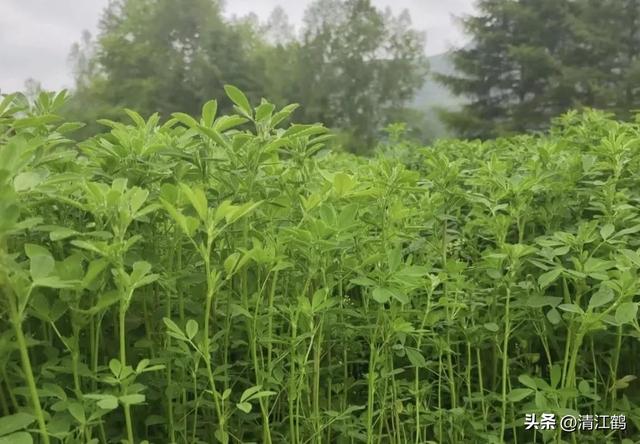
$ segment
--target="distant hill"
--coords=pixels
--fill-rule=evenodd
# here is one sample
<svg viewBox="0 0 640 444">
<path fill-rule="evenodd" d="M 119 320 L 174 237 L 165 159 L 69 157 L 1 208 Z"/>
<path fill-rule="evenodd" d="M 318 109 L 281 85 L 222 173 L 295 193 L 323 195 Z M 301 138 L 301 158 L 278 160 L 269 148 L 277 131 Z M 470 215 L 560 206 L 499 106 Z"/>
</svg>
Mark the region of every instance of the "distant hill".
<svg viewBox="0 0 640 444">
<path fill-rule="evenodd" d="M 422 88 L 417 92 L 412 105 L 415 109 L 425 112 L 429 128 L 434 138 L 444 137 L 452 135 L 446 128 L 439 118 L 435 109 L 437 107 L 454 110 L 458 108 L 464 103 L 464 99 L 458 97 L 453 94 L 443 85 L 436 81 L 433 74 L 437 73 L 444 74 L 452 74 L 456 72 L 450 57 L 450 53 L 442 53 L 428 58 L 430 72 L 426 81 Z"/>
</svg>

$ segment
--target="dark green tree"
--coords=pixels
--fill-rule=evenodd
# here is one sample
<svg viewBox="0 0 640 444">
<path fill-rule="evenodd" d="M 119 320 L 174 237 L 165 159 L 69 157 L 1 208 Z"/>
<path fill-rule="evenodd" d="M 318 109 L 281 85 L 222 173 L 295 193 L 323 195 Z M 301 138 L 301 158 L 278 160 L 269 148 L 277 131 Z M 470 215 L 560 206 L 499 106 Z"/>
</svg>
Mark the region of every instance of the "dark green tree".
<svg viewBox="0 0 640 444">
<path fill-rule="evenodd" d="M 219 2 L 212 0 L 116 0 L 110 2 L 101 19 L 97 38 L 91 45 L 85 38 L 82 44 L 73 48 L 72 57 L 76 79 L 75 103 L 70 103 L 70 109 L 85 113 L 87 108 L 99 109 L 108 115 L 111 109 L 129 107 L 147 115 L 157 111 L 164 117 L 176 110 L 196 114 L 204 102 L 212 98 L 222 98 L 221 106 L 230 105 L 224 98 L 223 84 L 234 83 L 253 99 L 261 93 L 260 83 L 251 64 L 250 52 L 247 48 L 250 44 L 242 33 L 242 26 L 229 23 L 224 20 Z"/>
<path fill-rule="evenodd" d="M 479 0 L 478 14 L 461 20 L 464 29 L 474 39 L 469 46 L 454 51 L 453 60 L 457 73 L 453 75 L 439 75 L 439 80 L 468 101 L 459 111 L 442 113 L 442 117 L 448 125 L 462 136 L 486 138 L 528 131 L 545 129 L 552 118 L 571 108 L 591 107 L 613 112 L 623 119 L 629 117 L 634 109 L 640 108 L 640 3 L 636 0 Z"/>
<path fill-rule="evenodd" d="M 542 129 L 551 118 L 572 105 L 573 89 L 563 77 L 563 62 L 574 49 L 575 40 L 572 29 L 568 25 L 573 13 L 573 2 L 562 0 L 482 0 L 476 5 L 479 13 L 461 20 L 464 30 L 474 38 L 470 45 L 453 52 L 453 60 L 457 73 L 453 75 L 440 75 L 436 77 L 455 93 L 465 97 L 469 102 L 459 111 L 442 113 L 442 117 L 448 125 L 462 136 L 485 138 L 528 130 Z"/>
<path fill-rule="evenodd" d="M 613 112 L 620 118 L 629 118 L 633 110 L 640 108 L 640 3 L 636 0 L 582 0 L 577 3 L 578 9 L 572 24 L 576 37 L 576 48 L 568 65 L 574 68 L 567 71 L 576 86 L 576 94 L 585 105 Z"/>
<path fill-rule="evenodd" d="M 377 132 L 393 118 L 401 118 L 401 111 L 423 83 L 426 72 L 426 62 L 424 54 L 424 34 L 412 29 L 409 15 L 406 11 L 398 16 L 391 14 L 390 10 L 382 11 L 374 7 L 369 0 L 316 0 L 306 11 L 301 41 L 290 46 L 294 67 L 293 78 L 284 94 L 288 99 L 301 103 L 301 118 L 308 121 L 319 121 L 347 132 L 347 142 L 352 149 L 363 151 L 371 149 Z"/>
<path fill-rule="evenodd" d="M 76 80 L 75 98 L 67 108 L 71 117 L 92 121 L 99 117 L 116 118 L 116 110 L 126 106 L 147 115 L 157 111 L 164 117 L 176 110 L 197 114 L 204 102 L 212 98 L 221 99 L 221 109 L 230 106 L 224 95 L 223 84 L 231 83 L 240 88 L 253 102 L 265 97 L 279 106 L 294 102 L 302 104 L 297 119 L 309 122 L 322 122 L 347 134 L 346 142 L 351 148 L 370 149 L 379 130 L 392 120 L 416 119 L 404 107 L 423 83 L 426 72 L 423 34 L 412 29 L 409 14 L 405 12 L 397 16 L 374 7 L 369 0 L 316 0 L 307 10 L 299 38 L 281 8 L 276 8 L 266 23 L 261 23 L 254 14 L 239 18 L 223 19 L 221 2 L 211 0 L 112 0 L 104 11 L 95 41 L 87 35 L 72 50 L 71 59 Z"/>
</svg>

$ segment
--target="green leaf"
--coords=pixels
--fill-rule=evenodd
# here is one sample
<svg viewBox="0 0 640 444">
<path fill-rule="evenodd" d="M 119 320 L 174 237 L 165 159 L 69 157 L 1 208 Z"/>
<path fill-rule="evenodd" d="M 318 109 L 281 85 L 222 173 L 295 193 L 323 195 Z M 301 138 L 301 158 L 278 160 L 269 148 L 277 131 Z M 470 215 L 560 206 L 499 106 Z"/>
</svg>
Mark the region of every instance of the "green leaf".
<svg viewBox="0 0 640 444">
<path fill-rule="evenodd" d="M 110 263 L 104 258 L 100 258 L 90 262 L 85 275 L 82 281 L 82 287 L 86 289 L 97 279 Z"/>
<path fill-rule="evenodd" d="M 272 127 L 276 127 L 280 123 L 291 115 L 299 106 L 299 104 L 291 104 L 286 106 L 272 116 L 271 123 Z"/>
<path fill-rule="evenodd" d="M 188 236 L 191 236 L 191 230 L 188 224 L 186 217 L 180 212 L 171 204 L 165 200 L 161 198 L 162 205 L 184 233 Z"/>
<path fill-rule="evenodd" d="M 381 303 L 386 303 L 393 297 L 393 293 L 389 290 L 384 288 L 378 287 L 373 290 L 372 295 L 373 298 L 376 302 Z"/>
<path fill-rule="evenodd" d="M 168 329 L 167 333 L 171 336 L 184 341 L 189 340 L 186 336 L 175 322 L 170 319 L 164 316 L 163 321 Z"/>
<path fill-rule="evenodd" d="M 409 360 L 414 367 L 422 368 L 426 367 L 427 364 L 425 359 L 421 352 L 415 348 L 405 347 L 405 351 Z"/>
<path fill-rule="evenodd" d="M 148 361 L 150 360 L 145 358 L 140 361 L 136 367 L 135 373 L 142 373 L 147 366 L 148 366 L 150 361 Z"/>
<path fill-rule="evenodd" d="M 527 387 L 533 389 L 537 389 L 537 385 L 535 381 L 531 376 L 524 374 L 518 377 L 519 382 L 520 382 Z"/>
<path fill-rule="evenodd" d="M 544 409 L 547 408 L 548 404 L 547 400 L 543 393 L 539 391 L 535 391 L 535 406 L 540 409 Z"/>
<path fill-rule="evenodd" d="M 124 405 L 134 405 L 141 404 L 145 402 L 146 398 L 144 394 L 128 394 L 130 395 L 125 395 L 121 396 L 118 398 L 120 402 Z"/>
<path fill-rule="evenodd" d="M 0 417 L 0 436 L 8 435 L 9 434 L 26 428 L 36 420 L 35 416 L 25 413 L 20 412 L 11 415 Z"/>
<path fill-rule="evenodd" d="M 251 400 L 271 396 L 273 396 L 277 394 L 277 392 L 264 390 L 257 393 L 256 393 L 249 398 Z"/>
<path fill-rule="evenodd" d="M 49 236 L 52 241 L 56 241 L 65 239 L 72 236 L 79 234 L 77 231 L 64 227 L 57 227 L 56 229 L 52 230 L 49 234 Z"/>
<path fill-rule="evenodd" d="M 247 401 L 247 400 L 251 399 L 254 394 L 260 391 L 262 387 L 260 386 L 254 386 L 244 390 L 244 391 L 241 396 L 241 402 Z"/>
<path fill-rule="evenodd" d="M 360 276 L 355 278 L 350 281 L 353 284 L 366 287 L 373 286 L 375 286 L 377 283 L 373 280 L 367 277 L 363 276 Z"/>
<path fill-rule="evenodd" d="M 121 362 L 117 359 L 111 359 L 109 362 L 109 368 L 112 373 L 116 378 L 119 377 L 122 371 L 122 366 Z"/>
<path fill-rule="evenodd" d="M 538 283 L 541 288 L 545 288 L 555 281 L 562 273 L 563 269 L 561 268 L 556 268 L 542 274 L 538 278 Z"/>
<path fill-rule="evenodd" d="M 141 115 L 135 111 L 132 110 L 127 108 L 123 108 L 125 112 L 140 129 L 145 127 L 145 122 Z"/>
<path fill-rule="evenodd" d="M 508 400 L 511 402 L 518 402 L 526 398 L 531 395 L 534 391 L 534 390 L 527 388 L 517 388 L 512 390 L 511 390 L 508 395 Z"/>
<path fill-rule="evenodd" d="M 59 289 L 66 288 L 73 288 L 80 285 L 82 283 L 79 281 L 62 281 L 59 277 L 55 276 L 48 276 L 34 279 L 33 283 L 34 287 L 43 287 Z"/>
<path fill-rule="evenodd" d="M 562 367 L 558 364 L 554 364 L 556 365 L 553 365 L 550 372 L 551 382 L 551 387 L 555 389 L 557 387 L 561 380 L 562 371 Z"/>
<path fill-rule="evenodd" d="M 29 269 L 31 276 L 34 280 L 40 278 L 47 277 L 52 273 L 55 266 L 55 261 L 47 249 L 38 245 L 32 244 L 25 244 L 24 249 L 25 253 L 30 260 Z"/>
<path fill-rule="evenodd" d="M 625 249 L 621 249 L 623 250 L 620 250 L 620 253 L 628 259 L 635 265 L 640 268 L 640 254 L 632 250 Z"/>
<path fill-rule="evenodd" d="M 208 214 L 208 204 L 206 195 L 202 189 L 198 187 L 192 186 L 191 187 L 185 184 L 181 183 L 180 186 L 181 191 L 186 195 L 195 210 L 202 221 L 206 222 Z"/>
<path fill-rule="evenodd" d="M 199 125 L 198 130 L 203 134 L 211 139 L 219 145 L 225 148 L 229 148 L 229 142 L 226 137 L 220 134 L 216 128 L 210 128 Z"/>
<path fill-rule="evenodd" d="M 225 85 L 224 88 L 226 93 L 233 103 L 235 103 L 245 115 L 251 117 L 251 107 L 249 102 L 247 98 L 241 90 L 236 87 L 232 85 Z"/>
<path fill-rule="evenodd" d="M 177 112 L 171 114 L 173 118 L 174 118 L 189 128 L 196 128 L 198 125 L 198 123 L 194 118 L 187 114 L 181 112 Z"/>
<path fill-rule="evenodd" d="M 590 394 L 591 392 L 590 386 L 588 381 L 584 380 L 582 380 L 578 385 L 578 389 L 581 394 Z"/>
<path fill-rule="evenodd" d="M 118 401 L 116 397 L 114 396 L 108 395 L 102 399 L 97 402 L 98 407 L 99 407 L 106 410 L 113 410 L 117 408 L 118 406 Z"/>
<path fill-rule="evenodd" d="M 210 127 L 212 126 L 216 116 L 217 110 L 217 100 L 210 100 L 205 103 L 202 108 L 202 117 L 204 125 Z"/>
<path fill-rule="evenodd" d="M 223 133 L 228 130 L 236 127 L 248 122 L 248 119 L 242 117 L 236 116 L 223 116 L 215 122 L 213 129 L 218 132 Z M 228 143 L 220 144 L 227 147 Z"/>
<path fill-rule="evenodd" d="M 632 227 L 620 230 L 613 237 L 615 238 L 623 236 L 629 234 L 634 234 L 638 232 L 640 232 L 640 224 L 639 224 Z"/>
<path fill-rule="evenodd" d="M 145 261 L 137 261 L 133 264 L 132 271 L 130 276 L 132 288 L 138 288 L 147 285 L 153 282 L 159 278 L 159 275 L 155 274 L 148 274 L 151 269 L 151 264 Z"/>
<path fill-rule="evenodd" d="M 229 442 L 229 433 L 228 433 L 221 428 L 217 428 L 214 433 L 214 437 L 219 441 L 217 442 L 224 444 L 228 444 Z"/>
<path fill-rule="evenodd" d="M 333 185 L 337 196 L 342 197 L 347 194 L 355 188 L 356 184 L 352 177 L 347 174 L 343 173 L 337 173 L 334 177 L 333 181 Z"/>
<path fill-rule="evenodd" d="M 225 271 L 229 277 L 236 271 L 236 268 L 240 261 L 241 257 L 240 253 L 238 252 L 234 252 L 225 259 L 223 264 Z"/>
<path fill-rule="evenodd" d="M 556 325 L 560 323 L 562 320 L 561 316 L 559 312 L 556 308 L 553 308 L 547 312 L 546 316 L 549 321 L 552 325 Z"/>
<path fill-rule="evenodd" d="M 42 393 L 47 393 L 47 396 L 49 396 L 65 401 L 67 400 L 67 396 L 63 388 L 58 385 L 53 384 L 49 383 L 45 383 L 39 391 Z"/>
<path fill-rule="evenodd" d="M 25 432 L 18 432 L 10 435 L 0 436 L 0 444 L 33 444 L 33 438 L 29 433 Z"/>
<path fill-rule="evenodd" d="M 240 206 L 229 212 L 225 215 L 226 223 L 230 224 L 234 223 L 243 217 L 247 215 L 255 209 L 262 204 L 262 201 L 254 203 L 249 202 Z"/>
<path fill-rule="evenodd" d="M 130 210 L 131 216 L 135 215 L 145 202 L 147 200 L 149 193 L 147 190 L 136 187 L 130 189 L 127 195 L 128 202 Z"/>
<path fill-rule="evenodd" d="M 268 119 L 271 115 L 275 108 L 275 105 L 274 105 L 270 103 L 261 103 L 256 109 L 256 114 L 255 119 L 259 122 Z"/>
<path fill-rule="evenodd" d="M 619 305 L 615 313 L 615 319 L 617 323 L 621 325 L 633 322 L 636 319 L 638 311 L 638 303 L 630 302 L 626 302 Z"/>
<path fill-rule="evenodd" d="M 100 255 L 100 256 L 107 257 L 109 253 L 105 249 L 101 248 L 100 244 L 96 242 L 90 242 L 79 240 L 73 240 L 69 243 L 79 248 L 94 252 Z"/>
<path fill-rule="evenodd" d="M 86 124 L 81 122 L 66 122 L 61 124 L 57 129 L 56 127 L 56 132 L 62 134 L 70 133 L 75 131 L 86 126 Z"/>
<path fill-rule="evenodd" d="M 535 295 L 530 297 L 526 301 L 526 305 L 533 308 L 540 308 L 546 306 L 550 306 L 554 307 L 558 305 L 563 299 L 559 297 L 547 296 L 539 296 Z"/>
<path fill-rule="evenodd" d="M 603 240 L 607 240 L 613 233 L 615 230 L 615 226 L 611 224 L 605 224 L 600 230 L 600 234 L 603 239 Z"/>
<path fill-rule="evenodd" d="M 49 276 L 53 272 L 55 265 L 54 259 L 50 256 L 33 256 L 30 261 L 30 273 L 34 281 Z"/>
<path fill-rule="evenodd" d="M 635 375 L 627 375 L 617 380 L 614 384 L 614 388 L 617 389 L 623 389 L 629 387 L 629 384 L 637 378 Z"/>
<path fill-rule="evenodd" d="M 81 403 L 76 402 L 72 402 L 67 405 L 67 409 L 72 416 L 81 424 L 85 424 L 86 423 L 86 419 L 85 412 L 83 407 Z"/>
<path fill-rule="evenodd" d="M 486 330 L 493 332 L 498 332 L 499 328 L 499 326 L 495 323 L 491 322 L 493 323 L 486 323 L 483 325 Z"/>
<path fill-rule="evenodd" d="M 34 172 L 24 172 L 17 175 L 14 180 L 14 188 L 16 192 L 28 191 L 34 188 L 42 182 L 43 178 L 38 174 Z"/>
<path fill-rule="evenodd" d="M 567 312 L 579 314 L 584 314 L 584 311 L 578 305 L 574 304 L 561 304 L 557 307 L 560 309 Z"/>
<path fill-rule="evenodd" d="M 601 284 L 597 292 L 593 294 L 589 301 L 588 307 L 592 309 L 602 306 L 613 300 L 614 297 L 613 290 L 607 286 Z"/>
<path fill-rule="evenodd" d="M 193 320 L 194 319 L 189 319 L 186 324 L 185 330 L 188 338 L 193 339 L 196 335 L 198 331 L 199 327 L 197 321 Z"/>
<path fill-rule="evenodd" d="M 245 413 L 249 413 L 252 409 L 252 404 L 248 402 L 242 402 L 236 404 L 237 408 Z"/>
</svg>

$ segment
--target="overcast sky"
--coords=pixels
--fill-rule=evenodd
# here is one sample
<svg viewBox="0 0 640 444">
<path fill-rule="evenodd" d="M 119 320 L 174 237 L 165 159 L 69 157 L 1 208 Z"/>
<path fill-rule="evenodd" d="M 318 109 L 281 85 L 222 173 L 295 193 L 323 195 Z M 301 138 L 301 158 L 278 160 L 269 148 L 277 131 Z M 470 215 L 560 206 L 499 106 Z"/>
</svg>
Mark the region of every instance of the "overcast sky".
<svg viewBox="0 0 640 444">
<path fill-rule="evenodd" d="M 72 86 L 70 68 L 67 61 L 71 45 L 80 39 L 82 31 L 87 28 L 94 35 L 99 17 L 108 0 L 0 0 L 0 91 L 7 92 L 22 89 L 27 78 L 33 78 L 41 82 L 44 89 L 59 89 Z M 466 42 L 453 17 L 468 14 L 473 11 L 473 0 L 372 0 L 377 7 L 391 7 L 394 12 L 409 9 L 415 28 L 427 31 L 427 55 L 442 53 L 451 47 Z M 304 10 L 313 0 L 226 0 L 226 15 L 242 16 L 254 11 L 261 19 L 266 19 L 273 8 L 278 5 L 284 8 L 293 24 L 301 23 Z"/>
</svg>

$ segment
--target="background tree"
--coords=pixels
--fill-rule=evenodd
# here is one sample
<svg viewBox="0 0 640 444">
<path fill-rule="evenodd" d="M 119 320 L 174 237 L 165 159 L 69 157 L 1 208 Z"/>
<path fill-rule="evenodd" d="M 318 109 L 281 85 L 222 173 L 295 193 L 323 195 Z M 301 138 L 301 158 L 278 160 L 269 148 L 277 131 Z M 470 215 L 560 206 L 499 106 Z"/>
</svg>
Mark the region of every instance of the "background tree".
<svg viewBox="0 0 640 444">
<path fill-rule="evenodd" d="M 390 121 L 412 119 L 418 127 L 420 122 L 405 106 L 425 80 L 424 34 L 412 29 L 409 14 L 405 12 L 397 16 L 374 7 L 369 0 L 316 0 L 306 11 L 303 27 L 298 38 L 283 9 L 277 7 L 264 24 L 254 15 L 229 20 L 223 17 L 221 3 L 213 0 L 115 0 L 109 4 L 100 22 L 99 33 L 94 41 L 85 35 L 82 42 L 74 47 L 71 55 L 76 81 L 76 94 L 68 109 L 72 117 L 93 121 L 98 116 L 116 118 L 113 111 L 127 106 L 147 115 L 157 111 L 164 117 L 176 110 L 196 114 L 204 102 L 212 98 L 220 99 L 222 108 L 229 105 L 222 86 L 231 82 L 256 102 L 263 96 L 278 105 L 295 102 L 301 104 L 298 120 L 310 122 L 322 122 L 349 135 L 345 140 L 349 147 L 363 151 L 374 148 L 377 132 Z"/>
<path fill-rule="evenodd" d="M 628 117 L 630 109 L 640 106 L 640 3 L 635 0 L 481 0 L 477 6 L 479 14 L 463 19 L 461 24 L 473 40 L 470 46 L 453 51 L 453 60 L 457 73 L 437 77 L 455 93 L 469 100 L 460 111 L 442 113 L 442 117 L 449 126 L 462 136 L 487 138 L 527 131 L 545 129 L 552 118 L 571 108 L 594 107 L 616 112 L 619 117 Z"/>
<path fill-rule="evenodd" d="M 290 22 L 288 16 L 285 11 L 281 6 L 277 6 L 271 13 L 264 28 L 265 39 L 271 44 L 275 46 L 279 45 L 284 46 L 291 43 L 295 38 L 295 28 Z"/>
<path fill-rule="evenodd" d="M 575 67 L 570 71 L 576 86 L 576 93 L 584 105 L 614 112 L 620 118 L 628 118 L 634 109 L 640 108 L 640 3 L 636 0 L 582 0 L 577 3 L 578 8 L 576 18 L 572 23 L 576 38 L 576 47 L 569 65 Z"/>
<path fill-rule="evenodd" d="M 393 117 L 400 118 L 399 112 L 423 83 L 426 72 L 426 62 L 424 54 L 424 35 L 412 29 L 410 17 L 406 11 L 395 18 L 388 9 L 384 12 L 375 8 L 369 0 L 317 0 L 306 11 L 301 43 L 297 47 L 295 60 L 296 70 L 290 92 L 291 98 L 302 103 L 302 118 L 311 121 L 321 121 L 328 125 L 349 131 L 350 145 L 359 150 L 372 146 L 377 131 Z"/>
<path fill-rule="evenodd" d="M 147 115 L 157 111 L 164 117 L 177 110 L 196 114 L 206 100 L 223 97 L 223 84 L 234 83 L 252 97 L 259 95 L 260 83 L 252 69 L 247 47 L 251 44 L 243 36 L 240 25 L 235 26 L 223 20 L 220 3 L 212 0 L 118 0 L 110 2 L 101 19 L 97 38 L 91 50 L 85 40 L 82 45 L 73 48 L 72 54 L 75 67 L 77 93 L 70 109 L 98 108 L 109 116 L 108 110 L 129 107 Z"/>
<path fill-rule="evenodd" d="M 481 0 L 477 6 L 480 14 L 462 19 L 463 28 L 473 37 L 473 42 L 467 47 L 456 50 L 452 56 L 457 73 L 452 75 L 441 75 L 437 77 L 456 94 L 465 96 L 469 101 L 460 111 L 443 113 L 444 121 L 460 134 L 467 137 L 494 137 L 502 134 L 542 128 L 550 118 L 571 105 L 571 95 L 562 79 L 563 68 L 562 63 L 572 49 L 573 36 L 567 24 L 572 12 L 571 3 L 563 0 Z"/>
</svg>

